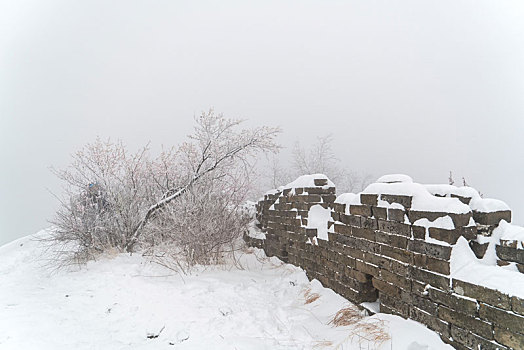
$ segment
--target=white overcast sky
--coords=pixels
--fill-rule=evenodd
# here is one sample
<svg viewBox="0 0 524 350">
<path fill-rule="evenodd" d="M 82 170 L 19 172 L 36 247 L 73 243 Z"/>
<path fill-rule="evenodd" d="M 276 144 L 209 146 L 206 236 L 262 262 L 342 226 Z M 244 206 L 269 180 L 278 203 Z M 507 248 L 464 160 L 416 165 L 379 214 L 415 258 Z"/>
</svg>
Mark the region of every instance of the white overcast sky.
<svg viewBox="0 0 524 350">
<path fill-rule="evenodd" d="M 66 166 L 71 153 L 97 136 L 121 139 L 133 148 L 151 140 L 154 146 L 179 144 L 192 129 L 193 116 L 210 107 L 231 117 L 249 118 L 249 124 L 279 125 L 284 130 L 280 141 L 286 146 L 332 133 L 337 153 L 347 167 L 377 176 L 388 173 L 405 173 L 422 183 L 445 183 L 450 169 L 489 197 L 503 199 L 513 208 L 516 222 L 524 225 L 524 1 L 489 0 L 381 1 L 280 0 L 276 1 L 144 1 L 0 0 L 0 244 L 46 227 L 58 203 L 47 191 L 59 192 L 59 184 L 48 168 Z"/>
</svg>

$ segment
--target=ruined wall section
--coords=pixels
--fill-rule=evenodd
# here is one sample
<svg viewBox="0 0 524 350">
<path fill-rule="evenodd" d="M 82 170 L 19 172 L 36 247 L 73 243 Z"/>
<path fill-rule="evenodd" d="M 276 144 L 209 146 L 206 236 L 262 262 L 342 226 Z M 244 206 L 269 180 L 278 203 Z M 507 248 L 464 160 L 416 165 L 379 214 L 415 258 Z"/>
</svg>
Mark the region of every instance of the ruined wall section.
<svg viewBox="0 0 524 350">
<path fill-rule="evenodd" d="M 323 176 L 317 176 L 311 186 L 287 188 L 266 195 L 257 203 L 257 217 L 260 227 L 266 234 L 266 240 L 244 237 L 248 244 L 263 248 L 268 256 L 274 256 L 304 269 L 310 279 L 317 279 L 325 286 L 357 304 L 379 300 L 380 312 L 395 314 L 418 321 L 441 335 L 442 339 L 458 349 L 524 349 L 524 299 L 450 277 L 450 260 L 453 247 L 461 236 L 466 238 L 477 256 L 482 256 L 486 250 L 485 244 L 477 243 L 477 234 L 489 236 L 502 219 L 511 220 L 511 212 L 506 211 L 456 213 L 441 211 L 424 211 L 412 209 L 413 197 L 405 195 L 361 193 L 356 204 L 335 203 L 335 189 Z M 500 266 L 510 261 L 524 264 L 522 241 L 500 241 L 496 248 Z M 327 220 L 328 239 L 319 239 L 317 230 L 308 223 L 308 211 L 316 204 L 330 210 L 331 219 Z M 426 227 L 415 224 L 426 220 L 434 222 L 441 217 L 449 217 L 453 222 L 452 227 Z M 465 204 L 471 199 L 466 196 L 458 198 Z"/>
</svg>

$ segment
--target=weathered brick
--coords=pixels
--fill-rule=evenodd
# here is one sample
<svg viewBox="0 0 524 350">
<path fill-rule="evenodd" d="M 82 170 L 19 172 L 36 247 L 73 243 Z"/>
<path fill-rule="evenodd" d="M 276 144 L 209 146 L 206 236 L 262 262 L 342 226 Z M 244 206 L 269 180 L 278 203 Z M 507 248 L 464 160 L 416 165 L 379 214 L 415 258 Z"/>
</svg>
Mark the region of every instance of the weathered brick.
<svg viewBox="0 0 524 350">
<path fill-rule="evenodd" d="M 461 328 L 467 329 L 489 340 L 493 339 L 493 333 L 491 324 L 488 323 L 476 318 L 461 313 L 450 309 L 444 306 L 439 306 L 438 311 L 438 317 L 443 320 L 447 322 L 455 325 Z"/>
<path fill-rule="evenodd" d="M 387 194 L 381 194 L 380 198 L 385 201 L 391 204 L 393 203 L 397 203 L 402 205 L 406 209 L 410 209 L 411 207 L 412 201 L 412 197 L 410 196 L 401 195 Z"/>
<path fill-rule="evenodd" d="M 416 307 L 412 307 L 410 311 L 410 318 L 425 325 L 429 328 L 437 332 L 447 338 L 450 336 L 449 326 L 448 322 L 443 321 L 438 318 L 431 315 L 424 311 L 419 309 Z"/>
<path fill-rule="evenodd" d="M 471 241 L 470 240 L 469 245 L 471 249 L 474 253 L 477 258 L 479 259 L 483 258 L 488 247 L 489 243 L 487 243 L 481 244 L 475 241 Z"/>
<path fill-rule="evenodd" d="M 465 330 L 454 325 L 451 325 L 451 335 L 454 341 L 455 341 L 466 346 L 470 349 L 495 350 L 504 350 L 505 348 L 486 339 L 476 335 L 467 330 Z"/>
<path fill-rule="evenodd" d="M 320 178 L 322 179 L 314 179 L 314 185 L 317 186 L 327 186 L 328 184 L 328 179 L 324 179 Z"/>
<path fill-rule="evenodd" d="M 334 231 L 339 234 L 341 234 L 347 236 L 352 236 L 352 230 L 351 226 L 340 224 L 335 223 L 334 226 Z"/>
<path fill-rule="evenodd" d="M 498 245 L 496 245 L 496 253 L 499 258 L 506 261 L 516 262 L 519 263 L 524 264 L 524 250 L 515 248 Z"/>
<path fill-rule="evenodd" d="M 503 328 L 495 326 L 494 331 L 494 337 L 497 342 L 512 348 L 515 349 L 524 349 L 524 335 L 515 333 Z"/>
<path fill-rule="evenodd" d="M 478 306 L 476 302 L 472 300 L 463 298 L 453 294 L 444 292 L 438 289 L 433 288 L 429 288 L 428 291 L 430 300 L 431 300 L 437 303 L 442 304 L 452 309 L 468 315 L 473 317 L 477 316 L 477 308 Z"/>
<path fill-rule="evenodd" d="M 394 298 L 400 299 L 401 297 L 401 289 L 398 287 L 394 285 L 374 277 L 372 281 L 373 286 L 380 291 L 380 292 L 385 294 Z"/>
<path fill-rule="evenodd" d="M 415 239 L 419 239 L 424 240 L 425 238 L 426 233 L 426 229 L 425 227 L 413 225 L 412 228 L 412 234 Z"/>
<path fill-rule="evenodd" d="M 445 291 L 449 290 L 449 278 L 429 271 L 414 267 L 412 267 L 410 272 L 413 279 L 424 283 Z"/>
<path fill-rule="evenodd" d="M 340 221 L 345 224 L 348 225 L 356 227 L 361 227 L 361 218 L 360 216 L 350 215 L 340 214 Z"/>
<path fill-rule="evenodd" d="M 506 211 L 501 211 L 486 213 L 479 212 L 477 211 L 473 211 L 473 217 L 476 223 L 483 225 L 498 225 L 501 220 L 504 220 L 511 223 L 511 210 L 504 210 Z"/>
<path fill-rule="evenodd" d="M 364 216 L 368 217 L 372 216 L 371 211 L 371 206 L 365 205 L 350 205 L 350 214 L 355 215 Z"/>
<path fill-rule="evenodd" d="M 356 269 L 361 272 L 374 276 L 378 276 L 379 272 L 379 268 L 375 265 L 370 264 L 363 261 L 357 260 L 356 261 Z"/>
<path fill-rule="evenodd" d="M 407 213 L 409 221 L 412 223 L 416 222 L 418 220 L 422 219 L 426 219 L 430 221 L 434 221 L 438 218 L 443 217 L 448 215 L 448 213 L 442 212 L 433 212 L 425 211 L 413 210 L 409 210 Z"/>
<path fill-rule="evenodd" d="M 401 299 L 405 302 L 422 310 L 430 314 L 430 315 L 437 316 L 438 305 L 427 298 L 410 292 L 402 292 Z"/>
<path fill-rule="evenodd" d="M 387 270 L 381 269 L 380 272 L 380 278 L 385 281 L 401 288 L 404 290 L 409 292 L 411 289 L 411 281 L 405 277 L 403 276 L 397 275 Z"/>
<path fill-rule="evenodd" d="M 414 252 L 427 255 L 438 259 L 445 260 L 450 260 L 452 247 L 427 242 L 420 240 L 410 240 L 408 243 L 408 250 Z"/>
<path fill-rule="evenodd" d="M 361 220 L 361 226 L 362 228 L 366 228 L 374 230 L 378 229 L 378 224 L 376 219 L 375 218 L 367 217 L 362 217 Z"/>
<path fill-rule="evenodd" d="M 388 220 L 390 220 L 398 222 L 404 222 L 405 211 L 403 209 L 389 208 L 388 211 Z"/>
<path fill-rule="evenodd" d="M 511 301 L 509 296 L 498 291 L 456 279 L 453 279 L 453 288 L 454 292 L 460 295 L 465 296 L 476 299 L 481 302 L 507 310 L 511 310 Z"/>
<path fill-rule="evenodd" d="M 351 234 L 355 237 L 362 238 L 366 239 L 370 241 L 375 241 L 375 234 L 374 229 L 353 227 L 351 231 Z"/>
<path fill-rule="evenodd" d="M 387 268 L 385 269 L 390 269 L 391 267 L 391 261 L 389 258 L 379 255 L 367 252 L 365 253 L 364 254 L 364 260 L 367 262 L 377 266 L 382 269 Z"/>
<path fill-rule="evenodd" d="M 409 225 L 402 223 L 395 222 L 384 220 L 378 219 L 378 229 L 382 231 L 409 237 L 411 236 L 411 229 L 410 225 Z"/>
<path fill-rule="evenodd" d="M 451 244 L 456 244 L 457 240 L 461 236 L 460 232 L 456 229 L 452 229 L 450 230 L 441 228 L 433 227 L 428 227 L 429 235 L 431 238 Z"/>
<path fill-rule="evenodd" d="M 376 206 L 378 202 L 378 195 L 376 194 L 367 194 L 361 193 L 360 196 L 360 202 L 363 204 L 371 206 Z"/>
<path fill-rule="evenodd" d="M 373 206 L 372 209 L 372 214 L 374 218 L 380 219 L 387 220 L 387 208 Z"/>
<path fill-rule="evenodd" d="M 524 315 L 524 299 L 517 297 L 513 296 L 512 298 L 511 296 L 511 308 L 513 312 L 518 313 L 516 314 Z"/>
<path fill-rule="evenodd" d="M 481 303 L 479 311 L 480 318 L 493 323 L 498 326 L 506 328 L 511 331 L 520 333 L 524 335 L 524 317 L 516 314 Z"/>
<path fill-rule="evenodd" d="M 398 314 L 405 318 L 409 318 L 409 312 L 410 308 L 409 304 L 406 303 L 397 298 L 393 297 L 391 297 L 387 294 L 380 292 L 379 294 L 380 300 L 380 304 L 386 306 L 391 309 L 395 310 Z"/>
<path fill-rule="evenodd" d="M 399 249 L 386 245 L 381 245 L 380 248 L 380 252 L 381 254 L 399 261 L 406 263 L 412 263 L 413 261 L 413 253 L 406 251 L 408 250 Z"/>
<path fill-rule="evenodd" d="M 450 262 L 433 258 L 428 256 L 427 259 L 427 270 L 433 271 L 444 275 L 449 275 L 450 273 Z"/>
<path fill-rule="evenodd" d="M 404 236 L 396 235 L 377 230 L 376 232 L 375 230 L 375 240 L 378 242 L 382 243 L 387 244 L 394 247 L 403 249 L 407 249 L 408 242 L 408 238 Z"/>
</svg>

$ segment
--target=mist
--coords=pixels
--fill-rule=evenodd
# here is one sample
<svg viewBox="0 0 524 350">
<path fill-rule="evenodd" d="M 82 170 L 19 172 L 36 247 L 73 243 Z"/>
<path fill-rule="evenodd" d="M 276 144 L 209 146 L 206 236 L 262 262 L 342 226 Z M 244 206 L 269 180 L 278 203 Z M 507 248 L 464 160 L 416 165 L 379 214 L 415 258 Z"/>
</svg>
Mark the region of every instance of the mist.
<svg viewBox="0 0 524 350">
<path fill-rule="evenodd" d="M 284 164 L 295 141 L 306 145 L 320 136 L 332 134 L 334 150 L 345 168 L 369 174 L 405 173 L 420 183 L 446 183 L 451 170 L 458 185 L 463 177 L 486 196 L 503 200 L 512 208 L 515 223 L 524 225 L 524 189 L 520 181 L 524 168 L 524 4 L 519 1 L 289 1 L 127 1 L 3 1 L 0 5 L 0 162 L 0 245 L 46 227 L 57 207 L 61 188 L 49 167 L 66 167 L 72 153 L 97 137 L 123 140 L 132 150 L 151 142 L 152 149 L 179 144 L 192 131 L 193 117 L 209 107 L 230 117 L 247 118 L 247 125 L 281 126 Z"/>
</svg>

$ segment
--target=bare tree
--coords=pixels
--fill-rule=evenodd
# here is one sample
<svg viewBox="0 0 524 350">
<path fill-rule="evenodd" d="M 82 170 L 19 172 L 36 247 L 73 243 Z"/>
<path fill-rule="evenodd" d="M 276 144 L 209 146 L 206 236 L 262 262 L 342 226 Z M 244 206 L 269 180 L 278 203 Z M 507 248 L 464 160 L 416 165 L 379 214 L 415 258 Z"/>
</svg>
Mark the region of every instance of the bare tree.
<svg viewBox="0 0 524 350">
<path fill-rule="evenodd" d="M 173 234 L 158 234 L 164 232 L 181 232 L 181 226 L 189 234 L 201 224 L 193 221 L 199 218 L 205 221 L 214 220 L 213 224 L 227 231 L 226 226 L 240 227 L 228 224 L 224 218 L 219 218 L 218 212 L 241 223 L 239 207 L 249 186 L 254 156 L 259 152 L 273 151 L 278 148 L 274 141 L 279 129 L 264 127 L 246 129 L 239 129 L 242 120 L 229 119 L 210 110 L 197 117 L 194 133 L 181 146 L 164 151 L 155 159 L 150 159 L 147 146 L 135 153 L 129 153 L 121 143 L 103 142 L 99 140 L 75 154 L 73 164 L 67 169 L 55 173 L 66 183 L 66 196 L 53 222 L 57 226 L 52 241 L 63 244 L 61 252 L 74 260 L 83 261 L 111 247 L 132 252 L 139 241 L 158 242 L 176 241 Z M 224 239 L 217 240 L 210 234 L 207 238 L 223 244 Z"/>
<path fill-rule="evenodd" d="M 292 158 L 291 167 L 286 168 L 281 165 L 276 158 L 272 159 L 269 166 L 271 185 L 274 188 L 285 184 L 304 174 L 323 173 L 336 184 L 338 193 L 349 192 L 357 192 L 363 190 L 372 180 L 371 174 L 363 174 L 349 170 L 341 166 L 341 161 L 335 154 L 332 147 L 333 140 L 332 135 L 327 135 L 322 137 L 318 137 L 316 142 L 306 147 L 297 142 L 292 151 Z"/>
<path fill-rule="evenodd" d="M 163 208 L 169 203 L 186 193 L 191 187 L 205 176 L 212 173 L 218 173 L 221 178 L 228 169 L 232 169 L 238 164 L 242 165 L 245 170 L 253 169 L 249 162 L 251 157 L 260 151 L 273 151 L 277 149 L 274 139 L 279 132 L 278 128 L 261 127 L 236 131 L 236 128 L 243 120 L 227 119 L 221 114 L 216 115 L 212 109 L 196 119 L 197 124 L 194 134 L 188 137 L 192 140 L 181 145 L 179 152 L 182 156 L 181 166 L 185 170 L 182 185 L 169 188 L 157 202 L 151 205 L 136 228 L 126 247 L 128 251 L 132 250 L 142 232 L 145 225 Z"/>
</svg>

